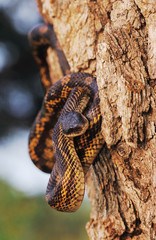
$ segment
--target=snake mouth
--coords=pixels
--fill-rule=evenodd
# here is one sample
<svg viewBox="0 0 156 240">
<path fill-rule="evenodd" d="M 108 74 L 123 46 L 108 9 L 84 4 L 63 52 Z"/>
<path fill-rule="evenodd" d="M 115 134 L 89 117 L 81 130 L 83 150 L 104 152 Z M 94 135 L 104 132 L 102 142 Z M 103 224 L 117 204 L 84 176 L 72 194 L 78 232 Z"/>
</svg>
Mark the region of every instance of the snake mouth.
<svg viewBox="0 0 156 240">
<path fill-rule="evenodd" d="M 62 132 L 65 136 L 70 137 L 74 137 L 79 136 L 85 133 L 89 126 L 89 123 L 86 117 L 82 114 L 78 112 L 71 112 L 65 115 L 63 119 L 60 120 L 62 128 Z"/>
</svg>

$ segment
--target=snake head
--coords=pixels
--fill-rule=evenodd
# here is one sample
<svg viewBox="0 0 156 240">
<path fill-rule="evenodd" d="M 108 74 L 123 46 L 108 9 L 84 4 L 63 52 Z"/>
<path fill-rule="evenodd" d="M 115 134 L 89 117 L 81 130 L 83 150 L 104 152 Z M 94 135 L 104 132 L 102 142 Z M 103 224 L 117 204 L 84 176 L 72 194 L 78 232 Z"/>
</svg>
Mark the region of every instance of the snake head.
<svg viewBox="0 0 156 240">
<path fill-rule="evenodd" d="M 78 112 L 73 112 L 73 111 L 68 113 L 60 120 L 62 127 L 62 133 L 67 136 L 70 137 L 74 137 L 79 136 L 85 133 L 88 128 L 89 124 L 89 123 L 86 117 L 82 114 Z"/>
</svg>

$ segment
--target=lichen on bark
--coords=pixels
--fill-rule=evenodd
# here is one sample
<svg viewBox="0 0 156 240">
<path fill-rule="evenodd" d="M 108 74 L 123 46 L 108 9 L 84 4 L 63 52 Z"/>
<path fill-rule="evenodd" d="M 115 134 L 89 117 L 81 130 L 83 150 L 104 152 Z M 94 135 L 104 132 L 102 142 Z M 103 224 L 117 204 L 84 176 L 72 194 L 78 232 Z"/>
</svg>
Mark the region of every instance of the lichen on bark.
<svg viewBox="0 0 156 240">
<path fill-rule="evenodd" d="M 145 0 L 141 1 L 137 0 L 94 0 L 82 0 L 78 1 L 64 0 L 37 0 L 40 12 L 46 22 L 52 23 L 70 66 L 72 72 L 82 71 L 90 73 L 97 77 L 99 92 L 102 117 L 102 131 L 106 144 L 92 166 L 88 174 L 87 183 L 88 194 L 90 198 L 92 206 L 91 218 L 89 223 L 87 223 L 86 228 L 90 239 L 123 239 L 154 240 L 156 236 L 156 138 L 155 130 L 156 122 L 156 86 L 155 82 L 156 76 L 156 7 L 155 0 Z M 49 51 L 48 61 L 50 66 L 52 62 L 51 58 L 53 54 Z M 53 70 L 50 67 L 51 75 Z M 60 67 L 56 67 L 58 71 Z"/>
</svg>

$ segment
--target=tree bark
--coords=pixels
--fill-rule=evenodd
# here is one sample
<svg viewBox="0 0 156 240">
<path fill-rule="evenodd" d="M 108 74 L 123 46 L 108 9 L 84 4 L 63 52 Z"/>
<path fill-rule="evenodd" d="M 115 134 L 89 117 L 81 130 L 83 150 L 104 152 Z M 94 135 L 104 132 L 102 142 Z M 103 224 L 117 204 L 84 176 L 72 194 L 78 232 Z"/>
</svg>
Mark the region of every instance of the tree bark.
<svg viewBox="0 0 156 240">
<path fill-rule="evenodd" d="M 106 240 L 129 239 L 152 240 L 156 239 L 156 136 L 155 132 L 156 118 L 156 87 L 155 83 L 156 75 L 156 7 L 155 0 L 145 0 L 141 1 L 137 0 L 81 0 L 77 1 L 65 0 L 37 0 L 40 12 L 46 22 L 53 24 L 56 33 L 69 63 L 72 72 L 82 71 L 90 73 L 97 77 L 97 81 L 99 90 L 101 111 L 102 115 L 102 131 L 106 144 L 90 169 L 87 180 L 87 190 L 92 206 L 90 221 L 86 226 L 87 232 L 90 239 L 108 239 Z M 49 65 L 51 65 L 51 54 L 49 51 Z"/>
</svg>

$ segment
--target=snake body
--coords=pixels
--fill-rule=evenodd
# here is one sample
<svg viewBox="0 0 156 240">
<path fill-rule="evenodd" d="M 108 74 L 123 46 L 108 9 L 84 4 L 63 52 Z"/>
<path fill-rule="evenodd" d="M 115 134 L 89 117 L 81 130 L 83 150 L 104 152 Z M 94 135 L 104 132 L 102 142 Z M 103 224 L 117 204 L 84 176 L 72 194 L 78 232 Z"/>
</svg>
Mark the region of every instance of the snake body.
<svg viewBox="0 0 156 240">
<path fill-rule="evenodd" d="M 29 38 L 32 45 L 35 58 L 40 68 L 41 80 L 45 90 L 45 95 L 41 109 L 36 118 L 30 132 L 29 141 L 29 150 L 30 156 L 35 165 L 44 172 L 51 173 L 46 193 L 46 200 L 50 206 L 60 211 L 67 212 L 72 212 L 77 210 L 80 206 L 83 200 L 85 188 L 85 178 L 87 171 L 102 147 L 104 143 L 104 140 L 101 133 L 101 122 L 102 120 L 100 111 L 98 90 L 95 77 L 87 73 L 69 73 L 53 85 L 51 87 L 51 81 L 48 66 L 46 62 L 46 56 L 47 48 L 51 47 L 57 51 L 56 36 L 52 38 L 54 33 L 52 27 L 45 25 L 40 25 L 29 34 Z M 64 74 L 69 71 L 69 66 L 63 53 L 59 47 L 58 55 Z"/>
</svg>

